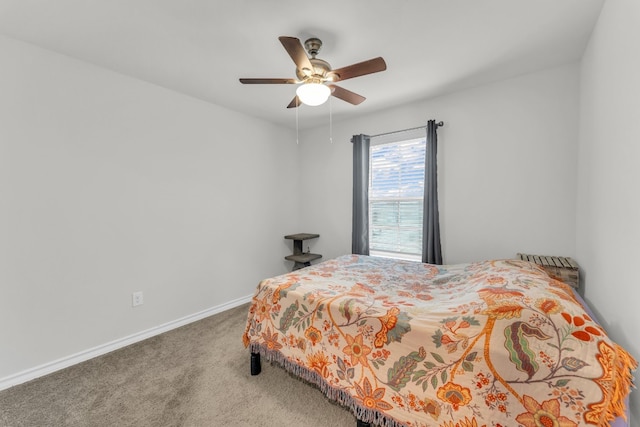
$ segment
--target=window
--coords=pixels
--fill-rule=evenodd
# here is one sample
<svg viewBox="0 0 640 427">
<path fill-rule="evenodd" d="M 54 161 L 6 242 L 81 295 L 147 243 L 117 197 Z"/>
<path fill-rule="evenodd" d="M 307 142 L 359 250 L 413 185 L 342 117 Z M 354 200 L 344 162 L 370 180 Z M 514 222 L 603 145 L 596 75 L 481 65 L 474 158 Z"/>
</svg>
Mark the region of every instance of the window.
<svg viewBox="0 0 640 427">
<path fill-rule="evenodd" d="M 416 134 L 416 130 L 394 134 L 393 139 L 372 137 L 370 149 L 369 212 L 369 246 L 371 255 L 406 259 L 420 261 L 422 256 L 422 236 L 426 138 L 424 127 Z"/>
</svg>

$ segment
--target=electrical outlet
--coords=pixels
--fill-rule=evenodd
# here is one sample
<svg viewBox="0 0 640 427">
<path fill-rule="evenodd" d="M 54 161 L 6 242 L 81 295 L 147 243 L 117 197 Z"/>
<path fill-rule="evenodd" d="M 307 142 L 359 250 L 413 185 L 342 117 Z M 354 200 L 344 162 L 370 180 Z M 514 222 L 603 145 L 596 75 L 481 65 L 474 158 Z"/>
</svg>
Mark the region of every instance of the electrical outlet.
<svg viewBox="0 0 640 427">
<path fill-rule="evenodd" d="M 134 292 L 132 295 L 132 306 L 137 306 L 142 305 L 144 301 L 143 298 L 143 292 L 141 291 L 137 291 L 139 292 Z"/>
</svg>

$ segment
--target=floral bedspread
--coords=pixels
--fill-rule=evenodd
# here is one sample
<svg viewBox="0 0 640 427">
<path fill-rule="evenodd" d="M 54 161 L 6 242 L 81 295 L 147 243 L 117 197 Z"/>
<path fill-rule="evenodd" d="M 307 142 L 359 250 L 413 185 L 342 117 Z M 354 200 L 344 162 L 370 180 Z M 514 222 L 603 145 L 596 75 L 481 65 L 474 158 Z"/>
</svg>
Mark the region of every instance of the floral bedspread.
<svg viewBox="0 0 640 427">
<path fill-rule="evenodd" d="M 253 298 L 243 339 L 245 346 L 315 384 L 330 398 L 350 408 L 359 420 L 386 426 L 488 427 L 609 425 L 609 421 L 624 413 L 624 399 L 632 385 L 632 373 L 638 363 L 624 350 L 608 338 L 606 333 L 584 310 L 568 286 L 551 278 L 539 266 L 518 260 L 499 260 L 466 264 L 440 266 L 357 255 L 348 255 L 260 282 Z"/>
</svg>

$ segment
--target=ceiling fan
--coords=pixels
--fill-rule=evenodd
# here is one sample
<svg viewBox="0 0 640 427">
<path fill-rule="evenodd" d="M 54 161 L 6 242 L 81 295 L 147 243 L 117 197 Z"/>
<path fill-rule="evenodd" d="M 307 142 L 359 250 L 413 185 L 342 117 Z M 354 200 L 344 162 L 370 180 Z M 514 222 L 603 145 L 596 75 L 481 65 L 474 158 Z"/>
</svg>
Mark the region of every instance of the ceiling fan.
<svg viewBox="0 0 640 427">
<path fill-rule="evenodd" d="M 244 84 L 301 84 L 296 91 L 296 95 L 286 108 L 296 108 L 303 103 L 310 106 L 321 105 L 330 95 L 357 106 L 367 98 L 334 84 L 341 81 L 386 70 L 386 64 L 383 58 L 379 57 L 369 60 L 333 70 L 329 63 L 316 57 L 322 45 L 322 41 L 316 37 L 305 40 L 304 47 L 298 38 L 285 36 L 280 36 L 279 40 L 296 65 L 296 78 L 239 78 L 240 82 Z"/>
</svg>

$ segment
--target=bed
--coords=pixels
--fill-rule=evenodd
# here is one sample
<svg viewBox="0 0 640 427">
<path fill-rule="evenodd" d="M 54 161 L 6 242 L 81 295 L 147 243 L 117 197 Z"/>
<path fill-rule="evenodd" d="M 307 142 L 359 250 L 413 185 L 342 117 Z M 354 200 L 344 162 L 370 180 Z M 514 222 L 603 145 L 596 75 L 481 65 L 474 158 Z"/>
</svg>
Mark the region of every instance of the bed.
<svg viewBox="0 0 640 427">
<path fill-rule="evenodd" d="M 521 260 L 501 260 L 442 266 L 358 255 L 346 255 L 260 282 L 252 299 L 243 340 L 252 357 L 252 375 L 260 372 L 260 357 L 277 363 L 293 374 L 319 387 L 328 398 L 349 408 L 361 425 L 429 427 L 583 426 L 624 425 L 626 405 L 637 363 L 630 354 L 610 339 L 570 287 L 550 277 L 540 266 Z"/>
</svg>

